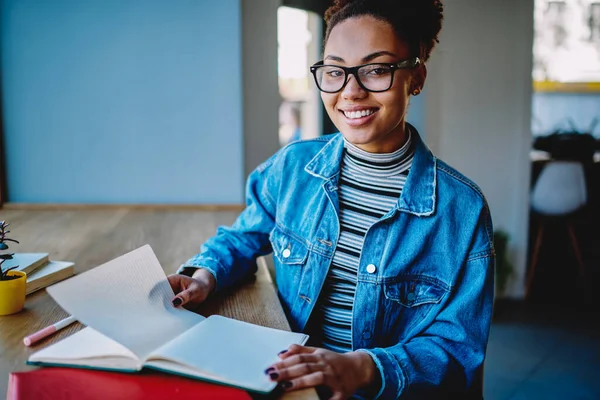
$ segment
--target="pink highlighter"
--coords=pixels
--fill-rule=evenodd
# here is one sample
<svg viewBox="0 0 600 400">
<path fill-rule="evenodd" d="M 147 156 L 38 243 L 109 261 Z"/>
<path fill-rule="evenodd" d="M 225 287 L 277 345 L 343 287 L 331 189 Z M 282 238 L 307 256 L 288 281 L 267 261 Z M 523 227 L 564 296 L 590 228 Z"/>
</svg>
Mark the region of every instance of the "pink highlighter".
<svg viewBox="0 0 600 400">
<path fill-rule="evenodd" d="M 64 319 L 43 329 L 28 336 L 23 339 L 24 345 L 29 346 L 48 336 L 49 336 L 58 331 L 62 329 L 76 321 L 76 319 L 72 316 Z"/>
</svg>

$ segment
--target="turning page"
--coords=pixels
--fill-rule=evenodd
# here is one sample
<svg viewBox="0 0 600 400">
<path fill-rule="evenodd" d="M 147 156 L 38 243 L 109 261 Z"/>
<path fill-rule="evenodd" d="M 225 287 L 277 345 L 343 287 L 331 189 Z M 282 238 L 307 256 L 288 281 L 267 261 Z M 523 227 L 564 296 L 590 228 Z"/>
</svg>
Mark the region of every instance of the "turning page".
<svg viewBox="0 0 600 400">
<path fill-rule="evenodd" d="M 184 309 L 172 307 L 171 301 L 174 295 L 161 266 L 150 246 L 146 245 L 86 272 L 49 287 L 47 291 L 63 309 L 80 321 L 128 348 L 142 361 L 148 354 L 203 320 L 202 316 Z"/>
</svg>

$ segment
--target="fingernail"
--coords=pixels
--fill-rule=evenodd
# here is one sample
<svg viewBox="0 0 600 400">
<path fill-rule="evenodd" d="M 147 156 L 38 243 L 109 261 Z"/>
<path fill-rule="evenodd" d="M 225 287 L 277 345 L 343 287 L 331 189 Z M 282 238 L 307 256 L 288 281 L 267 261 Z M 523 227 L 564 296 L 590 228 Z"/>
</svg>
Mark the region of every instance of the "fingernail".
<svg viewBox="0 0 600 400">
<path fill-rule="evenodd" d="M 282 384 L 281 385 L 283 389 L 287 389 L 291 388 L 293 384 L 292 383 L 291 381 L 284 381 L 280 383 Z"/>
<path fill-rule="evenodd" d="M 175 298 L 172 302 L 173 306 L 177 307 L 178 306 L 182 304 L 182 302 L 181 298 Z"/>
<path fill-rule="evenodd" d="M 276 369 L 272 367 L 271 367 L 265 370 L 265 374 L 269 374 Z"/>
<path fill-rule="evenodd" d="M 279 351 L 278 355 L 281 355 L 287 352 L 289 350 L 284 350 L 280 352 Z"/>
<path fill-rule="evenodd" d="M 279 378 L 279 374 L 276 372 L 271 372 L 269 375 L 272 380 L 275 380 Z"/>
</svg>

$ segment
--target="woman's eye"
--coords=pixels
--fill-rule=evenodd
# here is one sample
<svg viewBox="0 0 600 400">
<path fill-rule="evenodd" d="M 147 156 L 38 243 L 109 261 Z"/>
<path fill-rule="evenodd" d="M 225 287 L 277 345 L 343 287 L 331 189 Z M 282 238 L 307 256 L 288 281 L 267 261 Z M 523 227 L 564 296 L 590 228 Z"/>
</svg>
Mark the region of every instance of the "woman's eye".
<svg viewBox="0 0 600 400">
<path fill-rule="evenodd" d="M 331 71 L 327 71 L 326 74 L 330 77 L 334 78 L 339 77 L 343 75 L 343 71 L 339 70 L 333 70 Z"/>
<path fill-rule="evenodd" d="M 380 67 L 376 67 L 378 68 L 374 68 L 369 71 L 368 72 L 369 75 L 384 75 L 390 72 L 388 68 Z"/>
</svg>

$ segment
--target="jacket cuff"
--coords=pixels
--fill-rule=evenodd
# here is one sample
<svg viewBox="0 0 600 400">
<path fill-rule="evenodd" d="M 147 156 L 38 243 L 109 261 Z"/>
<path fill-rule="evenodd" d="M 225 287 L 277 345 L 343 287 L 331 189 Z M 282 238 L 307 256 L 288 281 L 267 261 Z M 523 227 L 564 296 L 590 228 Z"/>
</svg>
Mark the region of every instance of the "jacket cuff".
<svg viewBox="0 0 600 400">
<path fill-rule="evenodd" d="M 369 354 L 372 358 L 378 370 L 381 377 L 381 388 L 374 398 L 377 399 L 399 398 L 404 389 L 406 382 L 406 380 L 399 364 L 393 356 L 387 351 L 381 348 L 377 348 L 373 349 L 362 349 L 356 350 Z"/>
<path fill-rule="evenodd" d="M 179 274 L 191 277 L 195 272 L 198 269 L 203 267 L 199 266 L 195 266 L 184 264 L 180 266 L 176 272 L 178 274 Z"/>
<path fill-rule="evenodd" d="M 196 270 L 201 268 L 206 270 L 212 274 L 216 281 L 216 285 L 213 293 L 218 291 L 222 287 L 219 285 L 220 281 L 218 277 L 218 273 L 221 269 L 220 265 L 216 261 L 209 259 L 202 259 L 194 257 L 183 264 L 179 267 L 176 273 L 192 277 Z"/>
</svg>

